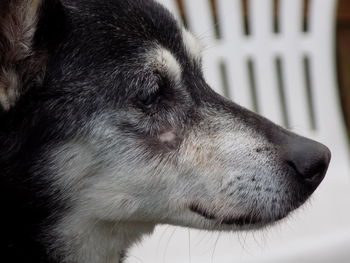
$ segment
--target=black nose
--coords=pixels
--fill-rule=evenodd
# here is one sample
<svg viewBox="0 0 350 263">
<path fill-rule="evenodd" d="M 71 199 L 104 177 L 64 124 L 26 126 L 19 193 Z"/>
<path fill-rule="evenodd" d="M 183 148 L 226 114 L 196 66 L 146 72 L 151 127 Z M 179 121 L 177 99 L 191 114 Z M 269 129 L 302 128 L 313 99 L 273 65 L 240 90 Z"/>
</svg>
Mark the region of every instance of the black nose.
<svg viewBox="0 0 350 263">
<path fill-rule="evenodd" d="M 298 137 L 297 139 L 289 141 L 286 151 L 286 155 L 285 155 L 287 164 L 294 169 L 297 175 L 302 182 L 308 185 L 314 189 L 320 184 L 324 177 L 328 168 L 329 163 L 331 158 L 331 153 L 329 149 L 324 145 L 319 143 L 302 137 Z"/>
</svg>

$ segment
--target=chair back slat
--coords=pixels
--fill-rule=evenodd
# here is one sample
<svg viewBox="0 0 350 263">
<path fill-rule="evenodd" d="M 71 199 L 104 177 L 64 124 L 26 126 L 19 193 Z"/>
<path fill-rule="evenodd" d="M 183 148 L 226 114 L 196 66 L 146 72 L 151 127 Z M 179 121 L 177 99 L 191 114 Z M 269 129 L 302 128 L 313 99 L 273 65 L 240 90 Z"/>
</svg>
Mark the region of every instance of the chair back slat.
<svg viewBox="0 0 350 263">
<path fill-rule="evenodd" d="M 217 11 L 219 24 L 221 35 L 221 39 L 217 41 L 217 46 L 220 46 L 220 55 L 223 63 L 225 63 L 227 70 L 228 86 L 228 92 L 227 96 L 236 101 L 239 101 L 242 106 L 252 109 L 254 108 L 254 103 L 252 95 L 252 90 L 250 86 L 248 63 L 249 55 L 243 51 L 245 49 L 247 40 L 244 29 L 244 17 L 242 13 L 243 8 L 242 5 L 242 1 L 237 1 L 217 0 Z M 209 50 L 205 52 L 211 52 Z"/>
<path fill-rule="evenodd" d="M 158 2 L 161 2 L 167 9 L 168 7 L 168 10 L 172 12 L 178 21 L 181 21 L 181 18 L 180 11 L 177 5 L 176 1 L 172 0 L 163 0 Z"/>
<path fill-rule="evenodd" d="M 263 40 L 268 40 L 270 39 L 273 27 L 272 28 L 273 22 L 272 24 L 273 18 L 273 1 L 250 0 L 248 6 L 249 10 L 249 17 L 251 24 L 251 34 L 254 39 L 259 42 Z"/>
<path fill-rule="evenodd" d="M 280 13 L 279 17 L 280 29 L 280 34 L 291 39 L 300 39 L 301 31 L 302 31 L 303 15 L 303 4 L 304 0 L 295 0 L 291 1 L 287 0 L 280 0 L 279 8 L 278 8 Z"/>
<path fill-rule="evenodd" d="M 244 17 L 242 13 L 242 1 L 237 1 L 217 0 L 217 11 L 220 16 L 218 20 L 219 20 L 219 24 L 221 31 L 221 37 L 225 43 L 227 41 L 236 44 L 237 42 L 235 42 L 238 38 L 238 42 L 241 42 L 240 40 L 243 40 L 244 36 Z"/>
<path fill-rule="evenodd" d="M 249 59 L 249 66 L 248 78 L 251 78 L 250 85 L 255 85 L 250 89 L 255 93 L 256 98 L 251 94 L 256 106 L 252 109 L 274 121 L 282 124 L 281 107 L 278 92 L 276 78 L 276 74 L 274 66 L 274 53 L 267 50 L 271 49 L 273 51 L 273 45 L 271 37 L 272 31 L 272 23 L 271 14 L 273 9 L 272 6 L 272 1 L 251 0 L 247 9 L 247 20 L 250 25 L 250 35 L 242 38 L 246 40 L 243 44 L 249 46 L 249 52 L 246 53 Z M 235 48 L 233 51 L 235 54 L 239 54 L 240 50 Z M 235 39 L 231 39 L 231 44 L 235 42 Z M 231 98 L 239 103 L 235 98 Z M 240 66 L 245 66 L 245 63 Z M 255 15 L 259 13 L 261 15 Z"/>
<path fill-rule="evenodd" d="M 280 2 L 279 12 L 280 10 L 280 35 L 284 50 L 281 54 L 283 61 L 283 71 L 286 99 L 286 103 L 289 121 L 289 126 L 297 132 L 301 132 L 309 130 L 310 122 L 307 111 L 307 106 L 305 80 L 303 65 L 303 56 L 306 52 L 304 43 L 307 36 L 302 32 L 303 14 L 303 0 L 296 0 L 292 1 L 284 0 Z"/>
<path fill-rule="evenodd" d="M 211 40 L 215 38 L 215 26 L 213 22 L 213 17 L 211 9 L 210 1 L 196 0 L 192 0 L 190 1 L 184 1 L 184 4 L 187 14 L 191 14 L 187 17 L 189 25 L 189 29 L 199 38 L 205 38 Z M 198 15 L 193 16 L 192 14 L 197 14 Z"/>
</svg>

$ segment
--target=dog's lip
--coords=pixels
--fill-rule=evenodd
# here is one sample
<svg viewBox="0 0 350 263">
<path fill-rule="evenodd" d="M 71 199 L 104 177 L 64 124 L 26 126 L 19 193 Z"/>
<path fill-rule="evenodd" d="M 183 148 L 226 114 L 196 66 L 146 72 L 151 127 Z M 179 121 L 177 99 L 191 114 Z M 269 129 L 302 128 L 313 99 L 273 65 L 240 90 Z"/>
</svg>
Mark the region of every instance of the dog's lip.
<svg viewBox="0 0 350 263">
<path fill-rule="evenodd" d="M 261 219 L 256 217 L 250 216 L 229 217 L 220 218 L 214 214 L 207 211 L 197 204 L 191 204 L 189 208 L 193 212 L 200 215 L 205 218 L 209 220 L 215 220 L 219 222 L 220 224 L 229 225 L 235 225 L 239 226 L 255 224 L 261 223 L 264 221 Z"/>
<path fill-rule="evenodd" d="M 202 208 L 200 205 L 196 204 L 191 204 L 189 207 L 190 210 L 195 213 L 209 220 L 214 220 L 218 222 L 219 224 L 228 225 L 244 226 L 247 225 L 267 224 L 274 221 L 278 221 L 286 216 L 282 215 L 270 220 L 265 219 L 250 215 L 235 217 L 227 217 L 221 218 L 212 213 L 209 212 Z"/>
</svg>

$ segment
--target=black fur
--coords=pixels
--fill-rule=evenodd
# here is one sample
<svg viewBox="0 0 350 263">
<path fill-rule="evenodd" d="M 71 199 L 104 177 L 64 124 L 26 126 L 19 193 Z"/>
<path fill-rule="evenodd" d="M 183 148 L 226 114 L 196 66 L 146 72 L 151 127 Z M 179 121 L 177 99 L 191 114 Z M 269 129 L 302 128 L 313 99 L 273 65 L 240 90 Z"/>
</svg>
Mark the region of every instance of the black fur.
<svg viewBox="0 0 350 263">
<path fill-rule="evenodd" d="M 186 57 L 179 30 L 169 13 L 153 1 L 135 0 L 130 1 L 98 0 L 74 0 L 70 1 L 46 0 L 41 11 L 33 46 L 36 51 L 45 54 L 46 71 L 42 85 L 33 86 L 21 97 L 16 106 L 9 111 L 0 113 L 0 199 L 2 204 L 1 231 L 1 249 L 2 259 L 6 258 L 8 263 L 27 262 L 39 263 L 54 262 L 48 254 L 47 240 L 41 235 L 47 227 L 55 223 L 55 219 L 66 207 L 64 203 L 64 194 L 56 189 L 50 189 L 49 175 L 44 171 L 36 172 L 37 162 L 45 162 L 46 149 L 59 145 L 63 141 L 88 131 L 81 130 L 85 122 L 100 111 L 108 108 L 117 109 L 125 106 L 125 100 L 131 105 L 138 103 L 138 95 L 141 91 L 138 86 L 128 87 L 131 79 L 135 79 L 134 70 L 143 66 L 139 61 L 141 56 L 157 43 L 168 48 L 180 57 Z M 136 131 L 148 141 L 147 131 Z M 183 60 L 187 68 L 195 66 L 189 61 Z M 125 126 L 130 131 L 133 124 L 125 122 Z M 137 76 L 141 82 L 144 76 Z M 166 107 L 165 104 L 158 107 Z"/>
<path fill-rule="evenodd" d="M 134 136 L 145 143 L 152 154 L 161 154 L 176 149 L 177 143 L 161 145 L 154 137 L 170 126 L 169 119 L 173 120 L 181 136 L 186 136 L 186 132 L 202 120 L 197 109 L 205 108 L 232 115 L 232 119 L 239 119 L 251 127 L 257 127 L 270 141 L 277 142 L 292 136 L 266 120 L 222 98 L 213 92 L 204 81 L 200 67 L 187 53 L 183 44 L 180 27 L 163 7 L 150 0 L 46 0 L 41 10 L 33 47 L 44 70 L 43 80 L 39 83 L 32 79 L 26 83 L 30 88 L 21 96 L 16 105 L 7 112 L 0 112 L 0 170 L 1 232 L 0 238 L 1 256 L 8 263 L 26 262 L 39 263 L 60 263 L 60 258 L 51 259 L 50 236 L 46 230 L 55 223 L 56 218 L 71 207 L 65 201 L 65 193 L 51 185 L 50 171 L 41 168 L 52 166 L 46 155 L 51 149 L 72 138 L 81 137 L 90 132 L 84 124 L 104 111 L 127 112 L 117 123 L 121 130 Z M 183 68 L 181 87 L 176 86 L 164 72 L 148 71 L 144 69 L 145 55 L 157 45 L 165 47 L 176 57 Z M 160 90 L 155 93 L 150 92 L 153 85 L 160 85 Z M 305 199 L 307 190 L 300 190 L 300 199 Z"/>
</svg>

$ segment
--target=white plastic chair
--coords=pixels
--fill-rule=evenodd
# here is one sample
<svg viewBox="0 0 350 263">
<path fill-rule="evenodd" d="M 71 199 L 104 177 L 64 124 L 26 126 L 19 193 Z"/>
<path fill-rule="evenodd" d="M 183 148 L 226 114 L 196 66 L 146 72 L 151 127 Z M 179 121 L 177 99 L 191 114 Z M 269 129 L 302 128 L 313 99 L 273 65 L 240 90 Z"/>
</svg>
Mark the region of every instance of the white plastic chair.
<svg viewBox="0 0 350 263">
<path fill-rule="evenodd" d="M 236 102 L 265 116 L 277 123 L 293 130 L 298 133 L 322 142 L 332 150 L 332 159 L 328 174 L 314 195 L 311 203 L 278 226 L 262 232 L 220 234 L 186 229 L 178 227 L 160 226 L 153 235 L 131 251 L 129 262 L 177 263 L 181 262 L 221 263 L 256 262 L 277 263 L 296 262 L 300 263 L 321 262 L 350 262 L 350 172 L 348 146 L 340 106 L 335 75 L 334 46 L 335 12 L 336 0 L 309 0 L 309 8 L 304 12 L 304 0 L 248 0 L 247 16 L 243 14 L 243 0 L 216 0 L 215 15 L 209 0 L 182 0 L 189 28 L 207 47 L 204 52 L 204 70 L 208 82 L 216 91 L 231 98 Z M 179 18 L 181 18 L 176 0 L 158 0 L 165 5 Z"/>
</svg>

